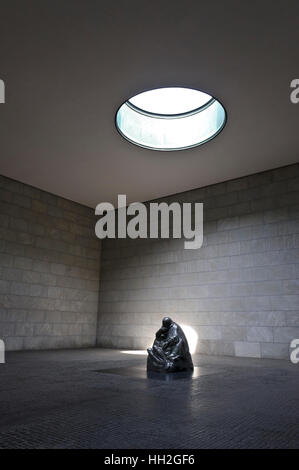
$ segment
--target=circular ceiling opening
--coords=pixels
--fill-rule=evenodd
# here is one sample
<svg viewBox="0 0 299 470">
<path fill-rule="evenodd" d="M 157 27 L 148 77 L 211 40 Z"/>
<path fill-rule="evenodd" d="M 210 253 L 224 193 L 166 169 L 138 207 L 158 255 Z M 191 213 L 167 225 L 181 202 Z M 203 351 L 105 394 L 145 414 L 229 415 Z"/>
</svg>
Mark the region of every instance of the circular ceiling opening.
<svg viewBox="0 0 299 470">
<path fill-rule="evenodd" d="M 226 111 L 220 102 L 208 94 L 194 89 L 172 87 L 151 90 L 141 93 L 131 98 L 120 107 L 116 115 L 116 127 L 122 136 L 135 145 L 154 150 L 169 151 L 186 149 L 198 146 L 214 138 L 223 128 L 226 122 Z"/>
</svg>

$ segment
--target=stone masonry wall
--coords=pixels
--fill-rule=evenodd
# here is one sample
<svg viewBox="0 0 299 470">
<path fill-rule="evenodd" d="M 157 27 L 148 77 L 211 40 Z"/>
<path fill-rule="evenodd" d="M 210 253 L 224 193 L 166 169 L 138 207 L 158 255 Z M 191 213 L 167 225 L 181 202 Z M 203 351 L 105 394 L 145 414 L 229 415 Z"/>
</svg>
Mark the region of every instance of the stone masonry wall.
<svg viewBox="0 0 299 470">
<path fill-rule="evenodd" d="M 100 242 L 94 235 L 95 218 L 93 210 L 45 192 L 1 176 L 0 181 L 0 338 L 4 340 L 7 350 L 62 348 L 94 346 L 96 341 L 96 329 L 98 305 L 98 291 L 100 263 Z"/>
<path fill-rule="evenodd" d="M 134 349 L 144 348 L 151 344 L 163 316 L 168 315 L 178 322 L 191 327 L 198 336 L 197 351 L 206 354 L 275 358 L 289 358 L 289 345 L 291 340 L 299 337 L 299 164 L 290 166 L 187 192 L 163 199 L 167 202 L 204 202 L 204 244 L 200 250 L 184 250 L 182 240 L 104 240 L 102 248 L 102 262 L 100 292 L 100 306 L 98 328 L 98 344 L 102 346 Z"/>
</svg>

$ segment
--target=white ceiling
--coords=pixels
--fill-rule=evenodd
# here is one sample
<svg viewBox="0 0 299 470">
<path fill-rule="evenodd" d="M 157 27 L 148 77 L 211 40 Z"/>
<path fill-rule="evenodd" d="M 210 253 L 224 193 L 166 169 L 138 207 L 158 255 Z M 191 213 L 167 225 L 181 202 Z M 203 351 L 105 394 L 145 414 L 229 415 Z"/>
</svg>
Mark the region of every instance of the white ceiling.
<svg viewBox="0 0 299 470">
<path fill-rule="evenodd" d="M 150 199 L 293 163 L 299 161 L 299 106 L 290 102 L 290 81 L 298 77 L 299 5 L 297 0 L 219 1 L 183 0 L 127 0 L 104 1 L 96 0 L 2 0 L 0 7 L 0 78 L 6 82 L 6 104 L 0 106 L 0 173 L 10 177 L 92 207 L 103 201 L 116 201 L 117 193 L 127 194 L 129 201 Z M 203 146 L 183 151 L 165 153 L 143 149 L 127 142 L 116 131 L 114 121 L 116 110 L 127 98 L 144 90 L 164 86 L 182 86 L 200 89 L 218 98 L 228 110 L 228 122 L 221 134 Z"/>
</svg>

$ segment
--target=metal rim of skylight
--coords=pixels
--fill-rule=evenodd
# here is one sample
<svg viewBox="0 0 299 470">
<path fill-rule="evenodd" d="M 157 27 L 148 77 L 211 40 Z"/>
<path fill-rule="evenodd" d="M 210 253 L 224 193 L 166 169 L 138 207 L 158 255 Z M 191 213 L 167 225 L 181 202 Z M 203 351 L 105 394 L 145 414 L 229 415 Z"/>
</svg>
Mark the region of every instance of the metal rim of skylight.
<svg viewBox="0 0 299 470">
<path fill-rule="evenodd" d="M 206 103 L 199 107 L 189 111 L 181 113 L 171 114 L 165 114 L 150 112 L 142 109 L 130 102 L 130 99 L 125 102 L 125 104 L 129 106 L 130 108 L 139 113 L 146 116 L 161 119 L 174 119 L 186 117 L 196 114 L 197 114 L 203 111 L 209 107 L 210 105 L 216 101 L 215 98 L 211 97 L 211 99 Z"/>
</svg>

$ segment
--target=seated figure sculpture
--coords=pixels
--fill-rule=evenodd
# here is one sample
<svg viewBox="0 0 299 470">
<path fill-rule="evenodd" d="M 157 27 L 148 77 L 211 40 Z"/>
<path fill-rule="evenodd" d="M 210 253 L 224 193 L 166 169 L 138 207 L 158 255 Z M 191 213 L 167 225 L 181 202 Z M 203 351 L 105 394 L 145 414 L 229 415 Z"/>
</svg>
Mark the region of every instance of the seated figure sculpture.
<svg viewBox="0 0 299 470">
<path fill-rule="evenodd" d="M 152 347 L 148 349 L 148 354 L 147 369 L 150 371 L 165 372 L 172 372 L 193 370 L 193 365 L 188 343 L 182 328 L 169 317 L 164 317 L 162 323 L 162 327 L 157 331 L 155 340 Z"/>
</svg>

